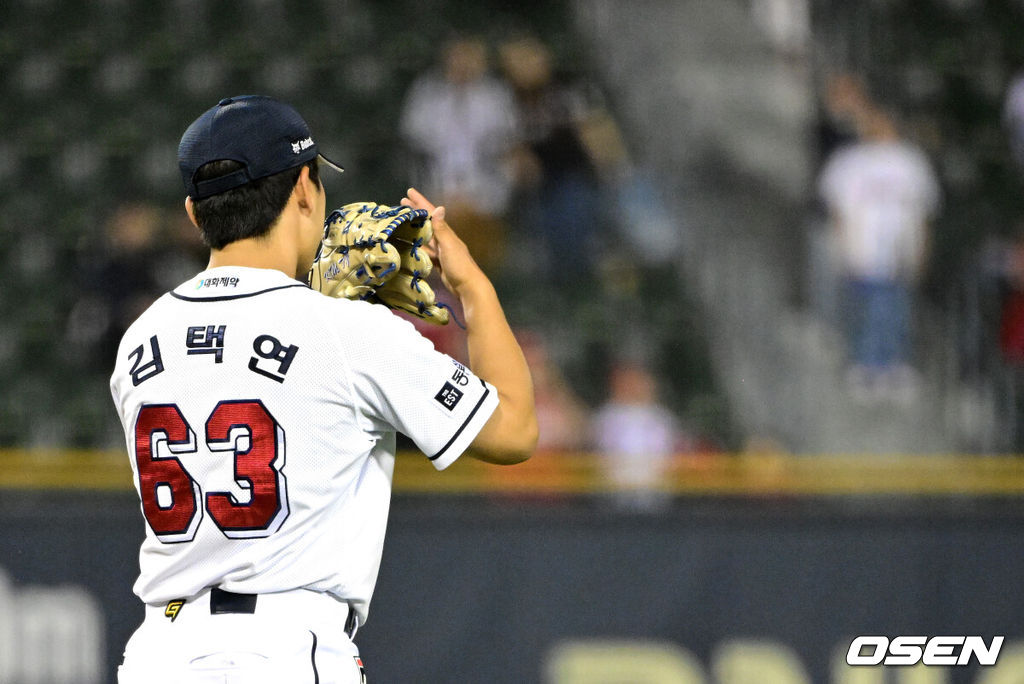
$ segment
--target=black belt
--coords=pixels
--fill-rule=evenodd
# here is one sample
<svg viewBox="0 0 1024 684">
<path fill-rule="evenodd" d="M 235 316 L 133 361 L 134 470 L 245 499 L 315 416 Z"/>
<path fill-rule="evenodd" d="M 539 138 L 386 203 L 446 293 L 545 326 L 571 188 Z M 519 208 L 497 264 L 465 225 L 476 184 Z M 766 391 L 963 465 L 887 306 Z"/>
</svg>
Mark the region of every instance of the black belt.
<svg viewBox="0 0 1024 684">
<path fill-rule="evenodd" d="M 210 592 L 210 614 L 255 614 L 258 595 L 229 592 L 213 586 Z M 352 639 L 358 627 L 358 619 L 355 612 L 350 605 L 344 629 L 347 635 Z"/>
<path fill-rule="evenodd" d="M 229 592 L 213 586 L 210 592 L 210 614 L 255 614 L 258 595 Z"/>
</svg>

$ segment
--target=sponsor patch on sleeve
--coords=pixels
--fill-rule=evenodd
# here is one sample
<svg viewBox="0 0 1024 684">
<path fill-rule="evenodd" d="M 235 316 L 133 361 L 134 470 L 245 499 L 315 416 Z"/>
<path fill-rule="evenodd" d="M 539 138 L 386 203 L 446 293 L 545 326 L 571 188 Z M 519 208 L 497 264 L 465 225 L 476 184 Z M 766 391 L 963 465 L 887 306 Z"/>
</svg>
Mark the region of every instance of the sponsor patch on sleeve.
<svg viewBox="0 0 1024 684">
<path fill-rule="evenodd" d="M 463 396 L 463 391 L 457 388 L 448 381 L 444 385 L 434 398 L 441 406 L 450 411 L 453 411 Z"/>
</svg>

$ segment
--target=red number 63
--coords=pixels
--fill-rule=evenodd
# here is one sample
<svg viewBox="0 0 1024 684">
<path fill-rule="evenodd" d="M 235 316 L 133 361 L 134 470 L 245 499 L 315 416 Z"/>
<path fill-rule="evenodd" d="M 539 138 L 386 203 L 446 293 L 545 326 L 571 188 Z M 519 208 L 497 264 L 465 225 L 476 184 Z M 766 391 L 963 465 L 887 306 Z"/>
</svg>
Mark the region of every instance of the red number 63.
<svg viewBox="0 0 1024 684">
<path fill-rule="evenodd" d="M 253 538 L 269 536 L 280 528 L 289 513 L 285 476 L 282 471 L 285 459 L 283 429 L 259 400 L 220 401 L 206 421 L 205 438 L 207 448 L 213 453 L 230 452 L 233 458 L 234 481 L 243 492 L 248 492 L 248 500 L 228 491 L 212 491 L 205 494 L 205 508 L 216 526 L 228 538 Z M 145 518 L 159 540 L 166 543 L 188 542 L 194 538 L 203 516 L 199 502 L 203 495 L 199 482 L 183 467 L 178 455 L 198 452 L 196 436 L 176 404 L 148 404 L 141 407 L 135 425 L 135 460 L 138 472 L 140 497 Z"/>
</svg>

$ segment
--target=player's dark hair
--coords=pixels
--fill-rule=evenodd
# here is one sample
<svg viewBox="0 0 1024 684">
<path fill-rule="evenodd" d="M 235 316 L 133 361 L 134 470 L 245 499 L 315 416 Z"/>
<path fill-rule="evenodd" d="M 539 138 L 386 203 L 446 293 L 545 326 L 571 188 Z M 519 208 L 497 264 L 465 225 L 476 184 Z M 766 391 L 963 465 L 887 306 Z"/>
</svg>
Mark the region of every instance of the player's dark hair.
<svg viewBox="0 0 1024 684">
<path fill-rule="evenodd" d="M 303 167 L 309 167 L 310 180 L 319 187 L 318 161 L 314 159 L 302 165 L 193 202 L 193 212 L 205 244 L 212 249 L 221 249 L 235 240 L 264 236 L 276 222 L 287 203 Z M 219 160 L 202 165 L 197 171 L 195 178 L 196 182 L 217 178 L 241 169 L 243 164 L 232 160 Z"/>
</svg>

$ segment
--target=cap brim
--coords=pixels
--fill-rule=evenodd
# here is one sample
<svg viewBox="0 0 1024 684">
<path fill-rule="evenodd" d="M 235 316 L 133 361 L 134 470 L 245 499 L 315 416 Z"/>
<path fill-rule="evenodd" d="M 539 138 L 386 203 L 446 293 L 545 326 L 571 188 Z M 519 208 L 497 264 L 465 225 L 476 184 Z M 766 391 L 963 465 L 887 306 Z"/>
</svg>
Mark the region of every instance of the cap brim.
<svg viewBox="0 0 1024 684">
<path fill-rule="evenodd" d="M 324 164 L 340 173 L 344 173 L 344 168 L 338 164 L 330 160 L 323 155 L 318 153 L 318 158 L 321 164 Z"/>
</svg>

